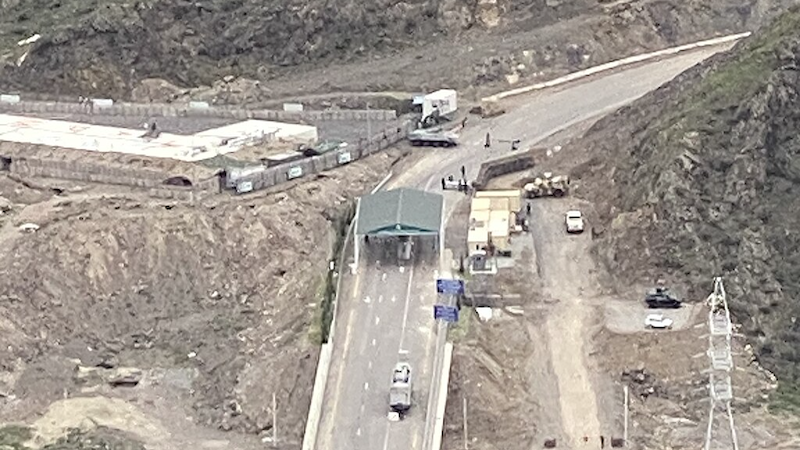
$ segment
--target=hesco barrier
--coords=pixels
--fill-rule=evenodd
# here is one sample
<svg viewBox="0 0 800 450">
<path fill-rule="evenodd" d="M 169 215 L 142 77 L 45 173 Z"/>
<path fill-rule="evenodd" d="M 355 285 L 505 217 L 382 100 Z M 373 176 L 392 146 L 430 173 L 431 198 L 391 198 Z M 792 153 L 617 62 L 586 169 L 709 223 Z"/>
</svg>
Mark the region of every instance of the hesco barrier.
<svg viewBox="0 0 800 450">
<path fill-rule="evenodd" d="M 265 189 L 289 181 L 297 179 L 344 165 L 380 151 L 404 139 L 413 123 L 411 120 L 406 120 L 396 127 L 388 128 L 373 136 L 370 141 L 363 142 L 321 155 L 303 159 L 293 162 L 265 169 L 261 171 L 246 175 L 236 180 L 237 191 L 243 193 Z"/>
<path fill-rule="evenodd" d="M 25 100 L 16 95 L 0 95 L 0 112 L 7 113 L 93 114 L 107 116 L 162 117 L 195 117 L 222 118 L 242 120 L 252 119 L 269 120 L 348 121 L 364 121 L 368 120 L 387 121 L 398 119 L 395 110 L 330 110 L 292 111 L 238 108 L 226 106 L 207 106 L 199 107 L 194 104 L 124 103 L 116 103 L 110 100 L 98 103 L 88 102 L 81 103 L 30 101 Z M 109 103 L 109 106 L 100 106 L 100 103 Z M 94 99 L 98 101 L 108 99 Z"/>
</svg>

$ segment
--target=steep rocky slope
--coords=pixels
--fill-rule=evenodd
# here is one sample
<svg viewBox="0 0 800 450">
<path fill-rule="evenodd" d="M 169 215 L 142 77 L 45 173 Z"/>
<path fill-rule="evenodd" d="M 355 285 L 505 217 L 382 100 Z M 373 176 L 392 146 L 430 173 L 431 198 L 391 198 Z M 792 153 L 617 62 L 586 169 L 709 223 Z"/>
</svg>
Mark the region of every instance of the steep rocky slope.
<svg viewBox="0 0 800 450">
<path fill-rule="evenodd" d="M 690 302 L 702 301 L 710 293 L 712 276 L 724 275 L 735 321 L 741 325 L 761 362 L 782 381 L 776 403 L 785 406 L 798 405 L 795 385 L 800 381 L 800 326 L 795 319 L 800 316 L 800 145 L 796 132 L 800 127 L 800 8 L 795 8 L 762 32 L 737 46 L 734 50 L 693 68 L 662 88 L 594 125 L 581 144 L 595 157 L 574 172 L 584 187 L 577 189 L 599 204 L 597 253 L 619 276 L 619 286 L 649 284 L 662 275 L 681 288 Z"/>
<path fill-rule="evenodd" d="M 102 186 L 80 185 L 52 199 L 46 190 L 31 190 L 9 178 L 0 177 L 0 197 L 8 206 L 0 218 L 0 338 L 0 443 L 8 443 L 7 422 L 29 425 L 35 434 L 58 439 L 68 427 L 90 430 L 96 425 L 127 432 L 153 449 L 200 448 L 226 441 L 229 449 L 264 448 L 261 439 L 271 436 L 273 394 L 279 409 L 280 449 L 300 448 L 314 378 L 321 327 L 321 299 L 335 232 L 331 226 L 352 197 L 375 185 L 399 156 L 388 151 L 278 193 L 251 196 L 245 199 L 220 197 L 197 203 L 160 202 L 139 194 Z M 41 226 L 36 233 L 22 234 L 16 226 L 30 221 Z M 65 445 L 57 448 L 85 448 Z"/>
<path fill-rule="evenodd" d="M 184 87 L 208 84 L 230 74 L 271 81 L 287 79 L 333 63 L 343 64 L 397 56 L 400 51 L 416 48 L 420 52 L 393 77 L 398 67 L 385 61 L 377 62 L 387 79 L 372 75 L 340 82 L 354 87 L 419 89 L 427 78 L 461 87 L 476 83 L 506 82 L 505 77 L 530 76 L 552 67 L 574 67 L 601 62 L 644 49 L 653 49 L 713 35 L 755 28 L 767 17 L 797 0 L 569 0 L 425 0 L 360 2 L 355 0 L 230 1 L 208 0 L 201 2 L 174 0 L 124 2 L 117 0 L 62 0 L 55 3 L 45 0 L 3 0 L 0 4 L 0 89 L 125 97 L 143 79 L 159 77 Z M 470 55 L 454 54 L 453 47 L 469 50 Z M 41 36 L 36 42 L 17 44 L 37 34 Z M 339 80 L 327 78 L 323 82 L 339 88 Z M 444 69 L 446 77 L 437 76 Z"/>
</svg>

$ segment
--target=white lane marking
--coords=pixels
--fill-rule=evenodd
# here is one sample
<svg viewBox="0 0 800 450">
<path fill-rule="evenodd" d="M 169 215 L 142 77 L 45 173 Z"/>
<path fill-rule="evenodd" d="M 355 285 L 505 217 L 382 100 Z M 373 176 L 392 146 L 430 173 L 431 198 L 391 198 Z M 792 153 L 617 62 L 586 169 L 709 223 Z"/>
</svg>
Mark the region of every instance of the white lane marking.
<svg viewBox="0 0 800 450">
<path fill-rule="evenodd" d="M 367 382 L 365 382 L 364 386 L 364 390 L 369 390 L 369 383 Z"/>
<path fill-rule="evenodd" d="M 394 302 L 392 303 L 396 302 L 396 296 L 393 295 L 391 298 L 391 302 Z"/>
<path fill-rule="evenodd" d="M 378 302 L 381 303 L 382 303 L 383 299 L 383 296 L 381 295 L 379 295 Z"/>
<path fill-rule="evenodd" d="M 402 324 L 400 342 L 399 349 L 403 349 L 406 330 L 407 325 L 411 290 L 414 272 L 414 266 L 412 266 L 409 275 L 408 283 L 405 302 Z"/>
<path fill-rule="evenodd" d="M 372 361 L 369 361 L 368 364 L 368 369 L 371 369 L 373 365 Z"/>
<path fill-rule="evenodd" d="M 375 321 L 375 325 L 378 325 L 380 322 L 380 318 L 376 316 Z"/>
<path fill-rule="evenodd" d="M 383 280 L 381 281 L 386 281 L 387 277 L 387 274 L 385 273 L 383 273 L 381 279 Z"/>
<path fill-rule="evenodd" d="M 357 436 L 361 436 L 361 430 L 360 426 L 357 430 L 356 434 Z"/>
<path fill-rule="evenodd" d="M 362 404 L 360 409 L 361 411 L 362 414 L 365 410 L 365 406 L 366 405 Z"/>
<path fill-rule="evenodd" d="M 383 448 L 383 450 L 388 450 L 389 440 L 389 428 L 387 427 Z"/>
<path fill-rule="evenodd" d="M 376 346 L 376 339 L 373 339 L 372 342 L 372 346 Z"/>
</svg>

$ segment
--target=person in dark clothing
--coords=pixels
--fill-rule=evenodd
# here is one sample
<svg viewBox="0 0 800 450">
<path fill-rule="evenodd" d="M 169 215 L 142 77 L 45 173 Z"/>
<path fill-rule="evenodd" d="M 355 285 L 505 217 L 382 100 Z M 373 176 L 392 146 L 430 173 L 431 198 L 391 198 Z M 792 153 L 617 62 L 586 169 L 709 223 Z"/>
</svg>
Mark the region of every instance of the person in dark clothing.
<svg viewBox="0 0 800 450">
<path fill-rule="evenodd" d="M 602 449 L 604 448 L 605 440 L 604 436 L 601 435 L 600 438 L 600 448 Z"/>
<path fill-rule="evenodd" d="M 443 191 L 444 190 L 446 186 L 445 179 L 446 178 L 442 178 L 441 181 Z"/>
<path fill-rule="evenodd" d="M 531 213 L 531 206 L 529 202 L 526 206 L 526 212 L 529 217 Z"/>
<path fill-rule="evenodd" d="M 490 133 L 488 132 L 486 133 L 485 148 L 490 148 Z"/>
<path fill-rule="evenodd" d="M 461 168 L 461 172 L 462 178 L 466 178 L 465 173 L 465 166 L 462 165 Z"/>
</svg>

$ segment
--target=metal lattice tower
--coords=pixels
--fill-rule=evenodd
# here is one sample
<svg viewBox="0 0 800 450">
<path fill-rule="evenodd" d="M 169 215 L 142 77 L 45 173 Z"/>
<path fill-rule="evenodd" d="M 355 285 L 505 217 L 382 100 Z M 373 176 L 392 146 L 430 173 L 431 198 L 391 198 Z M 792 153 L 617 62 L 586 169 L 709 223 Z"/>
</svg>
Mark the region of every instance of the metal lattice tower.
<svg viewBox="0 0 800 450">
<path fill-rule="evenodd" d="M 733 333 L 732 322 L 721 277 L 715 277 L 714 282 L 714 292 L 708 297 L 707 301 L 710 308 L 708 321 L 709 325 L 709 342 L 708 355 L 710 362 L 709 379 L 710 409 L 704 450 L 721 449 L 732 450 L 738 450 L 738 443 L 731 406 L 733 395 L 731 376 L 733 365 L 731 342 Z"/>
</svg>

